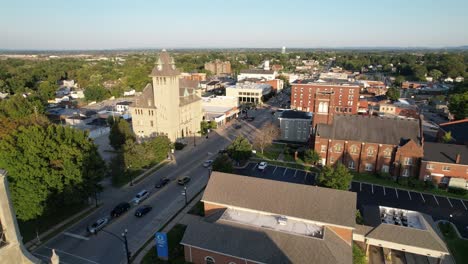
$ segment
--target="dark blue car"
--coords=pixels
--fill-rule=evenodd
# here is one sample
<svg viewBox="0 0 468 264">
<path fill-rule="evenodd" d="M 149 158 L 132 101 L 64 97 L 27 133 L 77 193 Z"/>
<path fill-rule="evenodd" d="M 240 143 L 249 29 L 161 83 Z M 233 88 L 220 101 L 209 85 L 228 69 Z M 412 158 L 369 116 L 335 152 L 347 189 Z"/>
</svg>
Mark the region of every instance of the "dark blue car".
<svg viewBox="0 0 468 264">
<path fill-rule="evenodd" d="M 137 217 L 141 217 L 143 216 L 152 210 L 152 207 L 148 205 L 144 205 L 140 207 L 136 210 L 135 215 Z"/>
</svg>

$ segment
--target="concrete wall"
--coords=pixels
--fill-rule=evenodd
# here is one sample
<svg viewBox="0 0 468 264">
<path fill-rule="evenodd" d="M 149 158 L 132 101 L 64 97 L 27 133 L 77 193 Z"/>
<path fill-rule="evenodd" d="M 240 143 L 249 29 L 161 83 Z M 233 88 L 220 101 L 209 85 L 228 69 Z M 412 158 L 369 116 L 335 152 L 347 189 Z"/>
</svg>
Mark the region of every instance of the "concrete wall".
<svg viewBox="0 0 468 264">
<path fill-rule="evenodd" d="M 298 142 L 307 142 L 310 138 L 312 121 L 309 119 L 299 119 L 279 118 L 280 124 L 281 136 L 281 140 L 291 141 Z"/>
</svg>

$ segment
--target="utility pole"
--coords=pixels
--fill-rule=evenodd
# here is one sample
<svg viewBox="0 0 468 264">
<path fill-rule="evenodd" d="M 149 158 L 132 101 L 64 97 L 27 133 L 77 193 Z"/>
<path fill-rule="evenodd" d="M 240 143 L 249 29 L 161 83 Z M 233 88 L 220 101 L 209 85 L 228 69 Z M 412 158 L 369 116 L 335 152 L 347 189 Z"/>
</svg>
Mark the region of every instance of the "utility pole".
<svg viewBox="0 0 468 264">
<path fill-rule="evenodd" d="M 129 251 L 128 247 L 127 234 L 128 230 L 126 228 L 123 234 L 122 232 L 122 236 L 124 239 L 125 248 L 126 252 L 127 262 L 129 264 L 131 263 L 131 253 Z"/>
<path fill-rule="evenodd" d="M 187 196 L 187 188 L 184 184 L 184 190 L 183 194 L 185 199 L 185 205 L 189 204 L 188 203 Z"/>
</svg>

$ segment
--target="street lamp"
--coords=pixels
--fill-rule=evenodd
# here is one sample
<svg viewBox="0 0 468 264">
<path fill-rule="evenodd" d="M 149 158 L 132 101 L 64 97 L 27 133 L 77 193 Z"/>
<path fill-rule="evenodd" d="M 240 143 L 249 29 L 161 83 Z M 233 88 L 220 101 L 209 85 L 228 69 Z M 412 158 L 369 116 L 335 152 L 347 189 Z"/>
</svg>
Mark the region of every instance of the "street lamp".
<svg viewBox="0 0 468 264">
<path fill-rule="evenodd" d="M 188 203 L 187 196 L 187 188 L 184 184 L 184 190 L 182 194 L 184 195 L 185 201 L 185 205 L 189 204 Z"/>
<path fill-rule="evenodd" d="M 130 174 L 131 178 L 130 186 L 133 186 L 134 184 L 133 179 L 133 175 L 130 171 L 130 167 L 132 166 L 128 165 L 127 168 L 127 172 Z"/>
<path fill-rule="evenodd" d="M 207 138 L 208 140 L 209 137 L 210 129 L 207 129 L 206 139 Z"/>
<path fill-rule="evenodd" d="M 98 232 L 102 232 L 101 231 L 110 235 L 117 239 L 123 243 L 125 247 L 125 251 L 127 262 L 127 264 L 130 264 L 131 262 L 131 252 L 129 251 L 127 237 L 128 230 L 126 228 L 122 234 L 121 233 L 122 238 L 115 234 L 106 230 L 102 229 L 101 230 L 97 230 L 94 233 L 96 236 Z"/>
</svg>

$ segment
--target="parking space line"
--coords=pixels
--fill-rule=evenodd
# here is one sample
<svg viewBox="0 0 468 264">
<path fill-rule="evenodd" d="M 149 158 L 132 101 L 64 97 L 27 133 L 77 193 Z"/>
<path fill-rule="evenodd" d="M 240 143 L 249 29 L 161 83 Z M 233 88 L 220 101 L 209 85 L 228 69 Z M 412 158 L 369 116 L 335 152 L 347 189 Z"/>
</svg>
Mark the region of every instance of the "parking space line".
<svg viewBox="0 0 468 264">
<path fill-rule="evenodd" d="M 296 168 L 293 178 L 296 178 L 296 175 L 298 170 Z"/>
<path fill-rule="evenodd" d="M 460 202 L 461 202 L 465 209 L 466 210 L 468 210 L 468 209 L 464 203 L 463 200 L 460 200 Z"/>
<path fill-rule="evenodd" d="M 384 197 L 386 195 L 386 191 L 385 186 L 382 186 L 383 188 Z"/>
<path fill-rule="evenodd" d="M 412 200 L 412 198 L 409 191 L 407 191 L 409 196 L 410 200 Z"/>
<path fill-rule="evenodd" d="M 372 190 L 372 194 L 374 194 L 374 186 L 375 185 L 371 184 Z"/>
<path fill-rule="evenodd" d="M 447 196 L 446 198 L 453 209 L 453 206 L 451 202 Z"/>
<path fill-rule="evenodd" d="M 275 166 L 275 168 L 273 172 L 271 173 L 274 174 L 276 170 L 278 167 L 279 166 Z"/>
<path fill-rule="evenodd" d="M 424 203 L 425 201 L 425 200 L 421 192 L 420 194 L 423 201 Z"/>
<path fill-rule="evenodd" d="M 395 188 L 396 197 L 399 198 L 398 193 L 398 191 L 395 187 L 394 190 Z"/>
<path fill-rule="evenodd" d="M 362 182 L 360 182 L 360 192 L 362 192 Z"/>
<path fill-rule="evenodd" d="M 436 197 L 434 196 L 436 195 L 432 195 L 434 198 L 437 204 L 438 206 L 439 204 L 439 203 Z"/>
<path fill-rule="evenodd" d="M 283 177 L 286 173 L 287 169 L 286 167 L 284 172 L 283 173 Z"/>
<path fill-rule="evenodd" d="M 256 164 L 255 165 L 252 169 L 253 172 L 255 169 L 258 165 L 258 163 Z"/>
</svg>

